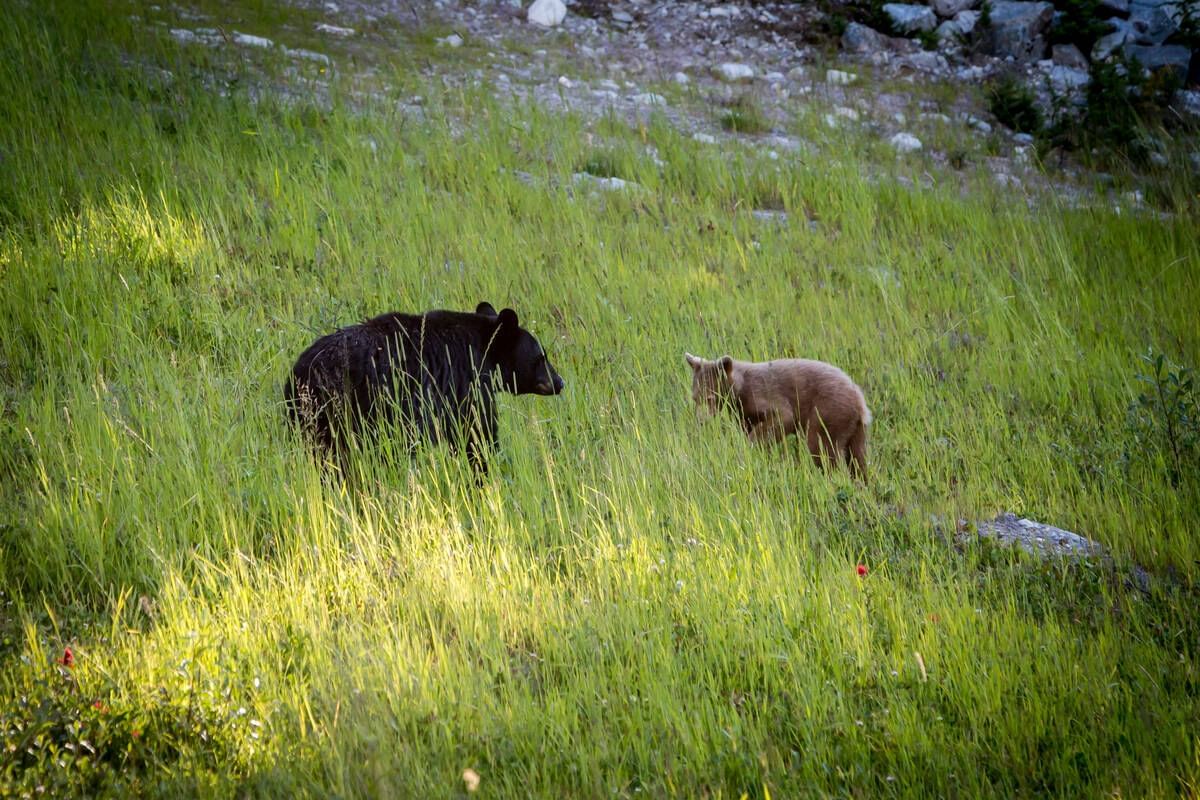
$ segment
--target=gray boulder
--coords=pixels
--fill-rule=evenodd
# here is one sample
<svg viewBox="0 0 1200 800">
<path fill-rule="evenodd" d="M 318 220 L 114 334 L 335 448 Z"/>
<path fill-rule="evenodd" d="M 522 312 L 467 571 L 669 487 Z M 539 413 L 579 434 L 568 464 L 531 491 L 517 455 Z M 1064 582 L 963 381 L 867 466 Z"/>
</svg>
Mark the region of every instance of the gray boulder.
<svg viewBox="0 0 1200 800">
<path fill-rule="evenodd" d="M 979 4 L 979 0 L 933 0 L 931 5 L 936 14 L 940 17 L 948 19 L 954 17 L 961 12 L 974 8 Z"/>
<path fill-rule="evenodd" d="M 1179 11 L 1176 6 L 1165 4 L 1143 3 L 1138 2 L 1131 7 L 1129 19 L 1133 41 L 1137 44 L 1157 46 L 1163 44 L 1178 28 Z"/>
<path fill-rule="evenodd" d="M 939 39 L 946 40 L 968 35 L 974 31 L 979 19 L 979 12 L 971 10 L 964 10 L 955 15 L 953 19 L 944 21 L 938 28 L 936 32 Z"/>
<path fill-rule="evenodd" d="M 1023 518 L 1019 518 L 1010 513 L 1002 513 L 990 521 L 977 523 L 975 533 L 979 538 L 988 539 L 1004 546 L 1016 546 L 1033 555 L 1065 557 L 1075 559 L 1105 555 L 1105 549 L 1099 543 L 1078 534 L 1046 524 Z M 960 533 L 959 540 L 964 541 L 970 539 L 969 530 Z"/>
<path fill-rule="evenodd" d="M 1051 56 L 1055 65 L 1077 70 L 1087 70 L 1089 65 L 1088 60 L 1080 50 L 1074 44 L 1060 44 L 1052 47 Z"/>
<path fill-rule="evenodd" d="M 1001 57 L 1011 56 L 1018 61 L 1027 62 L 1041 59 L 1046 49 L 1045 41 L 1042 36 L 1053 18 L 1054 8 L 1050 2 L 1026 2 L 1019 0 L 999 0 L 993 4 L 990 16 L 991 24 L 991 49 L 994 54 Z"/>
<path fill-rule="evenodd" d="M 1164 45 L 1158 46 L 1126 45 L 1124 52 L 1126 56 L 1136 59 L 1142 67 L 1152 72 L 1162 69 L 1172 69 L 1181 79 L 1186 78 L 1192 55 L 1190 48 L 1183 45 Z"/>
<path fill-rule="evenodd" d="M 1124 20 L 1115 19 L 1109 21 L 1114 30 L 1098 39 L 1092 49 L 1091 57 L 1093 61 L 1104 61 L 1108 59 L 1119 50 L 1124 47 L 1129 38 L 1130 30 L 1130 24 Z"/>
<path fill-rule="evenodd" d="M 1127 16 L 1130 11 L 1130 0 L 1099 0 L 1098 9 L 1100 16 Z"/>
<path fill-rule="evenodd" d="M 883 12 L 889 17 L 896 32 L 907 34 L 933 30 L 937 25 L 937 18 L 933 10 L 927 6 L 895 3 L 889 3 L 882 6 Z"/>
<path fill-rule="evenodd" d="M 852 22 L 847 25 L 842 37 L 842 45 L 844 50 L 854 53 L 870 53 L 887 49 L 888 37 L 881 33 L 865 25 L 856 22 Z"/>
</svg>

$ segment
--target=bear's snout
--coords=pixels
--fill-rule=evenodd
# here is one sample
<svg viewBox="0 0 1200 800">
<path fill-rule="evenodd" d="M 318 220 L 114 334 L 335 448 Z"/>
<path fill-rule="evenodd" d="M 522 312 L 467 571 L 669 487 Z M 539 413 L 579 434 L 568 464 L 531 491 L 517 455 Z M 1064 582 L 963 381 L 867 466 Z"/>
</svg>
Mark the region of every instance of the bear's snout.
<svg viewBox="0 0 1200 800">
<path fill-rule="evenodd" d="M 535 388 L 536 393 L 543 395 L 556 395 L 562 392 L 564 385 L 562 378 L 556 374 L 552 374 L 550 382 L 544 381 L 538 383 Z"/>
</svg>

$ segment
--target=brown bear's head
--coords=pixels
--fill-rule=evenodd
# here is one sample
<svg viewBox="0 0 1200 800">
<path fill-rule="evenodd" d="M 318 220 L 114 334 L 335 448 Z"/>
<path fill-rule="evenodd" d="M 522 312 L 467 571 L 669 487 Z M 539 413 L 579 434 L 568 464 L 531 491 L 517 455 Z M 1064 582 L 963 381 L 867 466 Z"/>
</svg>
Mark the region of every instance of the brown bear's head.
<svg viewBox="0 0 1200 800">
<path fill-rule="evenodd" d="M 685 358 L 693 372 L 692 395 L 698 411 L 706 411 L 709 416 L 715 415 L 721 407 L 731 399 L 733 386 L 732 380 L 733 366 L 733 359 L 728 354 L 716 360 L 708 360 L 700 358 L 689 353 L 685 353 Z"/>
</svg>

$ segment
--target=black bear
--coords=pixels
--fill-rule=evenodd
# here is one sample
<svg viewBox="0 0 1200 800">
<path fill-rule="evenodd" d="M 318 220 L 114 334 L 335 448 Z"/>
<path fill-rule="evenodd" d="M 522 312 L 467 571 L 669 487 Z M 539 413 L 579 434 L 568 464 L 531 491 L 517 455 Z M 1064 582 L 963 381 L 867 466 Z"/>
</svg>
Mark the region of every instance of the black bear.
<svg viewBox="0 0 1200 800">
<path fill-rule="evenodd" d="M 421 438 L 457 447 L 465 435 L 468 455 L 478 472 L 487 472 L 486 448 L 496 444 L 496 413 L 494 393 L 497 389 L 515 394 L 557 395 L 564 385 L 537 339 L 519 325 L 516 312 L 507 308 L 498 313 L 485 301 L 472 314 L 437 309 L 420 314 L 387 313 L 321 337 L 298 357 L 284 391 L 289 415 L 325 453 L 341 449 L 351 435 L 372 433 L 381 422 L 396 424 L 406 431 L 411 444 Z"/>
</svg>

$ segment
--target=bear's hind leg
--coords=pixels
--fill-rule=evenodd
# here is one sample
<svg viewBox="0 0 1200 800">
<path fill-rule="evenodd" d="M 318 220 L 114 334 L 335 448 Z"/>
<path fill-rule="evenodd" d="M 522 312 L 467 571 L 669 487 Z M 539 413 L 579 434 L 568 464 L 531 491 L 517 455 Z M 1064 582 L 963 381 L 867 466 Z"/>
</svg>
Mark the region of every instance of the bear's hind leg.
<svg viewBox="0 0 1200 800">
<path fill-rule="evenodd" d="M 837 464 L 837 451 L 831 436 L 818 415 L 814 413 L 806 425 L 807 443 L 810 454 L 815 464 L 822 469 L 827 469 L 830 464 Z"/>
</svg>

